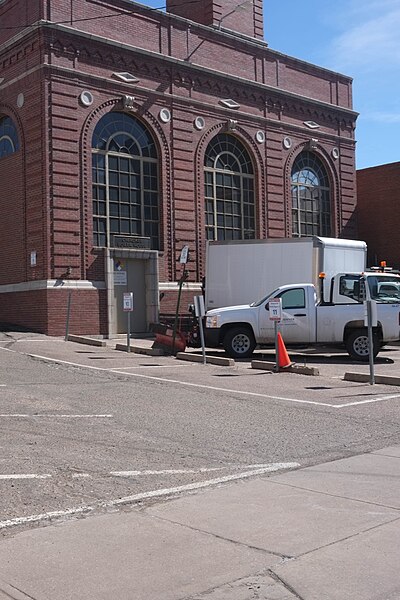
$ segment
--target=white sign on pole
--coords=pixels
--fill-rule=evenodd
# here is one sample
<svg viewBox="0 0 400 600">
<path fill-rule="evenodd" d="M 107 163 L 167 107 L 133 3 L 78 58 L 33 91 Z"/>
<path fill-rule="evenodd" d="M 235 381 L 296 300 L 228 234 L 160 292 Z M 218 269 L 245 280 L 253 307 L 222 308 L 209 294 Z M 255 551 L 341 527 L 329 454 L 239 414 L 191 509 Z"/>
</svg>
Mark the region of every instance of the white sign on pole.
<svg viewBox="0 0 400 600">
<path fill-rule="evenodd" d="M 180 263 L 182 264 L 186 264 L 188 260 L 189 250 L 189 246 L 187 245 L 185 245 L 182 249 L 180 256 Z"/>
<path fill-rule="evenodd" d="M 269 308 L 269 319 L 273 321 L 281 321 L 282 319 L 282 302 L 281 298 L 274 298 L 270 300 L 269 300 L 268 304 Z"/>
<path fill-rule="evenodd" d="M 205 341 L 204 337 L 203 322 L 203 317 L 205 316 L 205 312 L 204 297 L 201 295 L 194 297 L 195 314 L 198 319 L 199 328 L 201 344 L 202 348 L 203 360 L 203 364 L 206 364 Z"/>
<path fill-rule="evenodd" d="M 125 312 L 129 312 L 133 311 L 133 292 L 128 292 L 123 294 L 123 309 Z"/>
<path fill-rule="evenodd" d="M 195 314 L 196 317 L 201 317 L 201 318 L 205 316 L 205 312 L 204 297 L 201 295 L 197 296 L 194 296 L 194 300 Z"/>
</svg>

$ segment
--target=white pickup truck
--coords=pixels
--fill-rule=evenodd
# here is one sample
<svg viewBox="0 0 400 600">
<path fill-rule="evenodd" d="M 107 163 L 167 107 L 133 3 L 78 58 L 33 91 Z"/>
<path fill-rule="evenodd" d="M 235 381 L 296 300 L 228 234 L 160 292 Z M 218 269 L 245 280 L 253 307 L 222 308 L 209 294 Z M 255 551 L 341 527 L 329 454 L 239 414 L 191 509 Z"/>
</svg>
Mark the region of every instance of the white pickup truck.
<svg viewBox="0 0 400 600">
<path fill-rule="evenodd" d="M 351 357 L 360 360 L 368 360 L 369 354 L 368 333 L 364 323 L 365 311 L 363 301 L 365 297 L 364 276 L 368 283 L 371 299 L 377 301 L 377 325 L 373 328 L 375 357 L 382 345 L 400 339 L 400 275 L 380 272 L 362 273 L 340 273 L 332 277 L 329 300 L 319 298 L 319 292 L 313 284 L 297 284 L 281 286 L 263 299 L 251 304 L 219 308 L 207 311 L 206 316 L 205 338 L 207 347 L 217 347 L 222 345 L 228 355 L 234 358 L 245 358 L 251 356 L 256 346 L 268 346 L 274 344 L 274 323 L 269 316 L 269 301 L 273 298 L 282 298 L 282 320 L 278 326 L 286 345 L 313 346 L 318 344 L 344 346 Z"/>
</svg>

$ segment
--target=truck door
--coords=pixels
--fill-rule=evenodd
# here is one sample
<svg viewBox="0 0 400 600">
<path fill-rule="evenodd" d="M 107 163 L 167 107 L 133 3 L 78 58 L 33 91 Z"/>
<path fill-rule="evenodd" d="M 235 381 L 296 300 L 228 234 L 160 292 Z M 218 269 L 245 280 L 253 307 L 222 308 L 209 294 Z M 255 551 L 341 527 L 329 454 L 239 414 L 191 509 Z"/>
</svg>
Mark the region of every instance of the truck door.
<svg viewBox="0 0 400 600">
<path fill-rule="evenodd" d="M 308 344 L 313 337 L 311 331 L 313 327 L 311 317 L 315 311 L 315 306 L 309 306 L 307 291 L 304 287 L 294 287 L 289 289 L 284 290 L 274 297 L 282 297 L 282 310 L 283 316 L 282 320 L 279 324 L 279 330 L 286 344 Z M 274 337 L 274 323 L 270 320 L 269 315 L 268 302 L 266 302 L 263 308 L 259 313 L 260 342 L 269 343 L 273 343 Z M 309 298 L 313 295 L 309 293 Z"/>
</svg>

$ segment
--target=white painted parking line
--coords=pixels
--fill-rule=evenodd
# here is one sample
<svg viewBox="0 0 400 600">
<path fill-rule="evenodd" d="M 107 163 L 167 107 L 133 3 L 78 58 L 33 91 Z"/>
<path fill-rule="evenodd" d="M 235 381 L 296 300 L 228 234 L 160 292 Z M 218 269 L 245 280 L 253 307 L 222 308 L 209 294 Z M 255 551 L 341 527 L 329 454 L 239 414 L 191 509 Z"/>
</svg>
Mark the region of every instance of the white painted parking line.
<svg viewBox="0 0 400 600">
<path fill-rule="evenodd" d="M 158 498 L 178 495 L 184 492 L 208 488 L 233 481 L 252 477 L 278 471 L 292 469 L 300 467 L 300 463 L 273 463 L 261 468 L 225 476 L 220 478 L 203 481 L 175 487 L 149 491 L 105 502 L 101 502 L 97 503 L 93 506 L 82 506 L 59 511 L 54 511 L 40 514 L 14 518 L 0 521 L 0 530 L 20 525 L 31 523 L 37 523 L 54 519 L 83 514 L 88 514 L 98 509 L 114 508 L 120 505 L 124 505 L 135 504 L 151 498 Z"/>
<path fill-rule="evenodd" d="M 185 364 L 179 364 L 157 365 L 153 365 L 149 364 L 151 365 L 142 365 L 130 366 L 114 367 L 109 369 L 110 371 L 114 371 L 134 369 L 151 369 L 155 368 L 156 369 L 165 368 L 169 369 L 174 368 L 182 368 L 186 366 Z"/>
<path fill-rule="evenodd" d="M 54 511 L 40 514 L 36 515 L 32 515 L 24 517 L 19 517 L 2 521 L 0 523 L 0 529 L 3 529 L 18 525 L 32 523 L 36 523 L 49 520 L 53 518 L 59 518 L 69 516 L 75 516 L 84 513 L 88 513 L 94 510 L 94 507 L 88 506 L 69 509 L 61 511 Z"/>
<path fill-rule="evenodd" d="M 22 338 L 20 339 L 12 339 L 0 341 L 0 345 L 5 344 L 15 343 L 22 342 L 46 342 L 50 341 L 48 339 L 32 338 Z M 64 340 L 52 338 L 51 342 L 64 342 Z"/>
<path fill-rule="evenodd" d="M 77 419 L 84 418 L 82 419 L 91 418 L 113 418 L 113 414 L 83 414 L 79 415 L 75 414 L 34 414 L 14 413 L 10 414 L 4 413 L 5 414 L 0 414 L 0 418 L 68 418 Z"/>
<path fill-rule="evenodd" d="M 41 479 L 45 479 L 53 477 L 49 474 L 0 474 L 0 480 L 14 480 Z"/>
<path fill-rule="evenodd" d="M 81 364 L 32 354 L 28 354 L 28 356 L 60 364 L 64 364 L 75 367 L 107 372 L 151 380 L 159 382 L 172 383 L 180 385 L 222 392 L 232 393 L 240 395 L 287 401 L 297 403 L 321 406 L 334 407 L 335 405 L 328 403 L 290 398 L 245 391 L 193 383 L 184 381 L 136 373 L 130 373 L 120 370 L 112 370 L 109 368 Z"/>
<path fill-rule="evenodd" d="M 50 340 L 39 338 L 21 338 L 18 340 L 13 340 L 16 342 L 47 342 Z M 54 342 L 65 342 L 65 340 L 63 339 L 51 338 L 51 341 Z"/>
<path fill-rule="evenodd" d="M 110 475 L 117 477 L 125 478 L 150 475 L 176 474 L 197 474 L 203 472 L 209 472 L 222 469 L 215 468 L 215 469 L 209 468 L 211 469 L 177 469 L 153 471 L 154 470 L 134 471 L 116 471 L 110 472 Z"/>
<path fill-rule="evenodd" d="M 400 394 L 391 394 L 393 395 L 389 395 L 375 398 L 372 399 L 362 400 L 340 404 L 335 406 L 335 408 L 342 408 L 352 406 L 356 406 L 365 404 L 376 403 L 389 400 L 391 399 L 400 398 Z"/>
<path fill-rule="evenodd" d="M 356 401 L 351 403 L 333 404 L 329 402 L 323 402 L 271 395 L 254 392 L 233 389 L 194 383 L 180 380 L 164 378 L 153 375 L 147 375 L 140 373 L 132 373 L 114 368 L 108 368 L 82 364 L 28 353 L 27 356 L 59 364 L 63 364 L 75 367 L 113 373 L 128 376 L 146 379 L 159 382 L 168 383 L 209 390 L 232 394 L 243 395 L 250 397 L 255 397 L 282 401 L 307 405 L 322 406 L 337 409 L 342 409 L 351 406 L 361 405 L 364 403 L 377 403 L 383 401 L 384 399 L 389 400 L 397 396 L 387 396 L 383 398 L 376 397 L 367 401 Z M 1 351 L 5 348 L 0 348 Z"/>
<path fill-rule="evenodd" d="M 236 466 L 236 467 L 232 465 L 228 466 L 191 469 L 175 469 L 153 470 L 146 470 L 138 471 L 140 470 L 126 471 L 114 471 L 110 472 L 110 475 L 118 477 L 124 477 L 141 476 L 152 475 L 175 474 L 197 474 L 230 469 L 251 469 L 270 468 L 272 464 L 264 464 Z"/>
<path fill-rule="evenodd" d="M 220 478 L 197 482 L 185 485 L 169 488 L 141 493 L 121 498 L 104 503 L 102 506 L 111 508 L 115 506 L 134 503 L 147 499 L 178 494 L 183 491 L 191 491 L 205 488 L 237 480 L 249 478 L 255 476 L 277 471 L 298 468 L 301 464 L 292 462 L 294 463 L 274 463 L 262 468 L 225 476 Z M 0 526 L 1 529 L 1 521 Z"/>
<path fill-rule="evenodd" d="M 232 470 L 242 469 L 248 470 L 271 469 L 271 462 L 266 464 L 246 465 L 237 466 L 233 465 L 218 467 L 206 467 L 194 469 L 174 469 L 150 470 L 111 471 L 108 475 L 124 478 L 153 475 L 176 474 L 199 474 L 231 469 Z M 46 479 L 54 477 L 53 475 L 49 474 L 0 474 L 0 480 L 23 479 Z M 79 473 L 73 473 L 70 477 L 74 479 L 83 478 L 93 478 L 93 475 L 88 473 L 81 472 Z M 96 476 L 101 478 L 101 473 Z"/>
</svg>

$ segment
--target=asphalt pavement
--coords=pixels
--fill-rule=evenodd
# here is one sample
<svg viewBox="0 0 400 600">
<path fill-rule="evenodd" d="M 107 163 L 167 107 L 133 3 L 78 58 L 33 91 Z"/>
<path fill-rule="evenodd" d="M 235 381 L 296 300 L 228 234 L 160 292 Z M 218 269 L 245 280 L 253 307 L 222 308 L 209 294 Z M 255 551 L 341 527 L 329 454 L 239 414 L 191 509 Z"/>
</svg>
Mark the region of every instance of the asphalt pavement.
<svg viewBox="0 0 400 600">
<path fill-rule="evenodd" d="M 67 520 L 45 527 L 28 530 L 0 542 L 0 598 L 20 600 L 110 600 L 190 600 L 398 600 L 400 596 L 400 571 L 398 567 L 400 531 L 400 447 L 392 447 L 368 454 L 268 477 L 221 485 L 148 507 Z"/>
<path fill-rule="evenodd" d="M 217 472 L 191 484 L 156 490 L 151 494 L 122 497 L 99 505 L 32 515 L 19 523 L 17 518 L 0 520 L 1 531 L 5 534 L 0 543 L 0 598 L 19 600 L 98 600 L 114 598 L 122 600 L 400 600 L 400 571 L 398 567 L 400 544 L 400 443 L 372 451 L 303 468 L 294 462 L 253 465 L 251 470 L 224 477 Z M 256 399 L 304 403 L 319 410 L 373 410 L 375 406 L 390 405 L 390 413 L 397 419 L 400 390 L 390 386 L 363 386 L 342 381 L 349 362 L 330 353 L 321 358 L 307 355 L 305 361 L 320 365 L 321 377 L 284 374 L 264 375 L 258 371 L 241 377 L 249 362 L 238 363 L 234 369 L 212 371 L 219 382 L 212 387 L 206 379 L 203 365 L 186 365 L 176 371 L 177 360 L 171 357 L 152 358 L 147 371 L 134 376 L 161 380 L 171 385 L 192 386 L 205 391 L 212 389 L 229 394 L 252 394 Z M 39 361 L 47 361 L 74 368 L 129 373 L 132 368 L 131 356 L 115 351 L 111 343 L 106 348 L 94 348 L 34 334 L 3 334 L 0 341 L 2 350 L 25 353 Z M 376 366 L 378 371 L 397 373 L 398 349 L 393 347 Z M 4 385 L 15 379 L 16 373 L 3 373 Z M 352 370 L 366 370 L 366 365 L 351 365 Z M 136 342 L 143 347 L 151 345 L 148 340 Z M 25 374 L 18 373 L 22 382 Z"/>
</svg>

